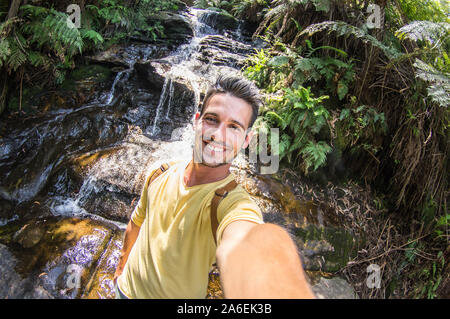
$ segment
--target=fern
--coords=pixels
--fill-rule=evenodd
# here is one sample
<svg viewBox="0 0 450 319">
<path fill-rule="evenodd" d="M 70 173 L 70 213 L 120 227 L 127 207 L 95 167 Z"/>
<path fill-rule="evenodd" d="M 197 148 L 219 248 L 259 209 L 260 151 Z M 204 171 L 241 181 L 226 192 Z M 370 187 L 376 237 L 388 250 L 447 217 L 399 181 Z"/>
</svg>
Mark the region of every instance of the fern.
<svg viewBox="0 0 450 319">
<path fill-rule="evenodd" d="M 81 29 L 80 32 L 82 39 L 87 39 L 91 41 L 96 45 L 103 43 L 104 41 L 103 37 L 97 32 L 93 30 L 91 30 Z"/>
<path fill-rule="evenodd" d="M 415 21 L 397 30 L 396 35 L 400 40 L 408 39 L 421 45 L 422 54 L 420 59 L 416 59 L 413 65 L 416 69 L 415 76 L 427 83 L 427 94 L 429 98 L 440 106 L 447 107 L 450 103 L 450 84 L 449 73 L 450 65 L 447 53 L 449 41 L 450 29 L 450 24 L 445 22 Z"/>
<path fill-rule="evenodd" d="M 8 39 L 0 39 L 0 67 L 2 67 L 5 62 L 8 58 L 11 53 L 11 52 Z"/>
<path fill-rule="evenodd" d="M 444 73 L 437 70 L 432 66 L 418 59 L 417 58 L 414 64 L 416 68 L 416 77 L 428 83 L 427 91 L 428 93 L 428 97 L 434 102 L 443 107 L 447 107 L 450 103 L 450 79 L 448 73 Z"/>
<path fill-rule="evenodd" d="M 10 46 L 11 52 L 7 62 L 9 68 L 15 71 L 22 65 L 27 62 L 27 58 L 26 54 L 24 50 L 17 41 L 13 41 Z"/>
<path fill-rule="evenodd" d="M 369 44 L 380 49 L 385 53 L 387 57 L 392 59 L 398 57 L 402 54 L 396 50 L 392 47 L 388 47 L 369 34 L 361 28 L 354 26 L 342 21 L 327 21 L 315 24 L 309 26 L 298 35 L 301 36 L 306 35 L 311 36 L 316 33 L 324 31 L 332 32 L 336 32 L 337 36 L 353 36 L 360 40 L 364 43 Z"/>
<path fill-rule="evenodd" d="M 331 147 L 326 143 L 324 141 L 320 141 L 316 143 L 311 141 L 299 152 L 303 155 L 305 163 L 305 173 L 312 165 L 314 170 L 315 170 L 326 162 L 327 154 L 331 151 Z"/>
<path fill-rule="evenodd" d="M 439 44 L 439 40 L 448 35 L 450 28 L 450 23 L 441 22 L 437 23 L 429 21 L 415 21 L 411 23 L 402 27 L 396 31 L 396 36 L 401 39 L 407 38 L 413 41 L 424 41 L 428 42 L 432 44 L 437 43 Z"/>
<path fill-rule="evenodd" d="M 22 25 L 22 33 L 30 36 L 29 40 L 31 44 L 35 44 L 39 49 L 45 46 L 47 47 L 63 60 L 65 55 L 71 57 L 78 53 L 82 53 L 83 41 L 79 31 L 75 28 L 71 28 L 67 22 L 68 16 L 64 13 L 51 9 L 29 5 L 25 5 L 20 8 L 23 10 L 25 16 L 32 22 Z"/>
<path fill-rule="evenodd" d="M 36 51 L 32 51 L 28 52 L 28 60 L 32 66 L 37 67 L 41 67 L 45 70 L 48 70 L 49 68 L 52 64 L 52 62 L 48 57 L 41 53 Z"/>
</svg>

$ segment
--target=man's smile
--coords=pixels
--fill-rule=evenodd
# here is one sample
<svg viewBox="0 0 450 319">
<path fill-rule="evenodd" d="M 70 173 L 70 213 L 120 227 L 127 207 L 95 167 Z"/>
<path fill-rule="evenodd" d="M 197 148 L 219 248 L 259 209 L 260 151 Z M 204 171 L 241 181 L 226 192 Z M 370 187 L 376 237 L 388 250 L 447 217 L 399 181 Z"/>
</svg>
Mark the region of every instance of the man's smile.
<svg viewBox="0 0 450 319">
<path fill-rule="evenodd" d="M 222 144 L 217 143 L 210 140 L 203 140 L 204 149 L 208 151 L 216 153 L 229 151 L 228 150 L 228 148 Z"/>
</svg>

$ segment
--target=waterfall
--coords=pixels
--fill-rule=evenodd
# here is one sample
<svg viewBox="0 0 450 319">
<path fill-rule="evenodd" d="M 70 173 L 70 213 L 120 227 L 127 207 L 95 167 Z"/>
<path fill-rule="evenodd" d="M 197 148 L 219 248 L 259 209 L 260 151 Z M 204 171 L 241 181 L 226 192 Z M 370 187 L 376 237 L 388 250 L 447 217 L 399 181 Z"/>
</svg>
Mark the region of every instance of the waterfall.
<svg viewBox="0 0 450 319">
<path fill-rule="evenodd" d="M 106 97 L 105 105 L 110 105 L 114 97 L 115 89 L 118 82 L 124 73 L 125 73 L 130 70 L 125 70 L 118 72 L 115 78 L 110 91 L 108 93 Z"/>
<path fill-rule="evenodd" d="M 167 87 L 169 82 L 170 82 L 172 87 L 172 82 L 170 78 L 171 77 L 166 77 L 160 97 L 158 105 L 157 104 L 156 114 L 150 134 L 153 136 L 155 135 L 158 129 L 157 126 L 159 120 L 161 116 L 161 110 L 164 104 L 168 94 L 167 93 Z"/>
</svg>

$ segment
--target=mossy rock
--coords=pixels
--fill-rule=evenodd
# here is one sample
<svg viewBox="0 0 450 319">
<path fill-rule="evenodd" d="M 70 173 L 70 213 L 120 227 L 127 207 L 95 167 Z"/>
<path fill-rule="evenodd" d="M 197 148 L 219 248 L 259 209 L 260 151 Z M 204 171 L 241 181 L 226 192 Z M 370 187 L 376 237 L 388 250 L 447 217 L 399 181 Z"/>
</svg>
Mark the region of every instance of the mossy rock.
<svg viewBox="0 0 450 319">
<path fill-rule="evenodd" d="M 295 229 L 295 238 L 301 254 L 305 269 L 309 270 L 331 272 L 336 272 L 347 265 L 348 261 L 355 257 L 357 252 L 358 242 L 352 234 L 341 228 L 330 226 L 324 227 L 311 224 L 303 228 L 299 228 Z"/>
<path fill-rule="evenodd" d="M 238 20 L 230 14 L 224 10 L 219 9 L 215 8 L 210 8 L 206 11 L 199 17 L 199 21 L 203 22 L 214 29 L 220 31 L 218 32 L 222 32 L 225 30 L 231 30 L 229 31 L 235 30 L 238 26 Z"/>
</svg>

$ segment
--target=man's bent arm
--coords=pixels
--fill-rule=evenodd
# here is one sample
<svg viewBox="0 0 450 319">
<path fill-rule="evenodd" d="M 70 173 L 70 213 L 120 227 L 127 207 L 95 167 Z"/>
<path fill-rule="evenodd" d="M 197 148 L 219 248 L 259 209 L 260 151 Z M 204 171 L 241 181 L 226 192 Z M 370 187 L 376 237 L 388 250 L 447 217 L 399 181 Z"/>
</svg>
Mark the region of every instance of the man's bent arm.
<svg viewBox="0 0 450 319">
<path fill-rule="evenodd" d="M 126 263 L 130 252 L 138 236 L 141 227 L 137 226 L 130 218 L 130 220 L 125 231 L 124 236 L 123 246 L 121 250 L 119 259 L 115 274 L 114 275 L 114 284 L 117 279 L 121 274 Z"/>
<path fill-rule="evenodd" d="M 217 250 L 216 256 L 225 297 L 232 298 L 315 298 L 306 280 L 296 246 L 286 231 L 282 228 L 273 224 L 257 224 L 245 221 L 235 221 L 226 227 L 223 233 L 222 240 Z"/>
</svg>

